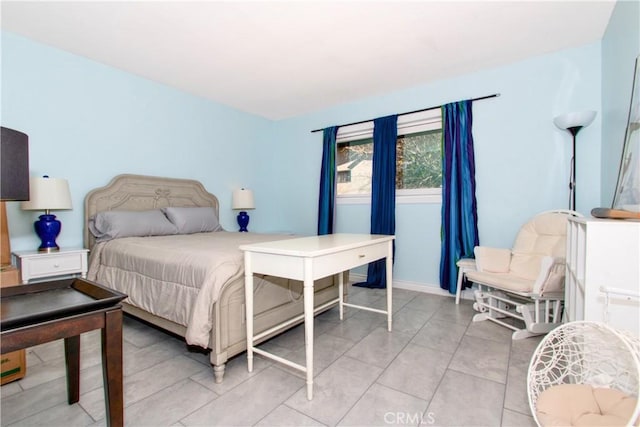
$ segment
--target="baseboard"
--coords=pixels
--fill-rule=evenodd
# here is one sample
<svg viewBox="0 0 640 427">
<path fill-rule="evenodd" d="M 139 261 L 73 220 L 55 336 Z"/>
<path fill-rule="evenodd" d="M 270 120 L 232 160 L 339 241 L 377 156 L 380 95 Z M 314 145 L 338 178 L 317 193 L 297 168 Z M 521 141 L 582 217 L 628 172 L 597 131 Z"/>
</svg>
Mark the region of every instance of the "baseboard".
<svg viewBox="0 0 640 427">
<path fill-rule="evenodd" d="M 455 298 L 456 297 L 435 284 L 430 284 L 415 282 L 405 281 L 393 279 L 393 289 L 402 289 L 438 295 L 441 296 L 446 296 Z M 364 274 L 349 272 L 349 281 L 353 283 L 356 282 L 362 282 L 366 280 L 366 275 Z M 472 300 L 474 299 L 473 289 L 467 289 L 462 291 L 461 295 L 461 299 Z"/>
</svg>

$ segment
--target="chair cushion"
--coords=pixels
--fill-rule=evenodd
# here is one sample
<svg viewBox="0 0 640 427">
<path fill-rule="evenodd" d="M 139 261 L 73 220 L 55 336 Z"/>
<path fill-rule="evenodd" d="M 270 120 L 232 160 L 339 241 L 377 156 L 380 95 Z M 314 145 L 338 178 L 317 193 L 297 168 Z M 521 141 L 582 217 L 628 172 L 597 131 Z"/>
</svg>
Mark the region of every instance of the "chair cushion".
<svg viewBox="0 0 640 427">
<path fill-rule="evenodd" d="M 517 236 L 512 251 L 513 253 L 510 266 L 510 273 L 529 280 L 536 280 L 540 271 L 541 261 L 544 256 L 550 256 L 558 258 L 566 258 L 565 248 L 567 221 L 567 214 L 549 212 L 537 215 L 523 226 Z"/>
<path fill-rule="evenodd" d="M 484 246 L 476 246 L 474 249 L 474 253 L 476 262 L 476 266 L 479 271 L 493 272 L 500 273 L 508 273 L 511 259 L 511 251 L 507 249 L 486 247 Z"/>
<path fill-rule="evenodd" d="M 470 271 L 466 273 L 466 277 L 471 281 L 475 283 L 484 284 L 488 286 L 496 287 L 515 292 L 528 293 L 532 292 L 534 283 L 534 281 L 515 276 L 515 275 L 507 273 L 479 272 L 480 271 Z"/>
<path fill-rule="evenodd" d="M 637 399 L 618 390 L 606 388 L 595 388 L 586 384 L 561 384 L 552 386 L 541 393 L 536 404 L 536 415 L 541 426 L 615 426 L 628 424 L 637 403 Z"/>
</svg>

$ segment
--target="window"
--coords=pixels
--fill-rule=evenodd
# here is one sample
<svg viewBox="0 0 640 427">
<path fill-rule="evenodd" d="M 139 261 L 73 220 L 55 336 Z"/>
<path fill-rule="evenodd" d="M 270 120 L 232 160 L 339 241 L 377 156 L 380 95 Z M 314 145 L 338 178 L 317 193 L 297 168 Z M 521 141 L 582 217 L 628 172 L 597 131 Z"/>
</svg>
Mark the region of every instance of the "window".
<svg viewBox="0 0 640 427">
<path fill-rule="evenodd" d="M 437 109 L 405 115 L 398 117 L 397 161 L 396 168 L 396 192 L 397 202 L 439 202 L 441 198 L 442 171 L 441 166 L 441 140 L 442 136 L 441 109 Z M 337 132 L 337 194 L 339 203 L 369 203 L 371 194 L 373 147 L 373 121 L 360 124 L 342 127 Z"/>
</svg>

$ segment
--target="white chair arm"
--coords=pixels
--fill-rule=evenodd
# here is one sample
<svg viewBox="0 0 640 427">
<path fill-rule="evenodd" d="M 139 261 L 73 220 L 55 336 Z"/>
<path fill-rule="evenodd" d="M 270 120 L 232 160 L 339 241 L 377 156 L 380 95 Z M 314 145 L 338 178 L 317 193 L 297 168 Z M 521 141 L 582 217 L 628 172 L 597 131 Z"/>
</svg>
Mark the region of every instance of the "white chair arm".
<svg viewBox="0 0 640 427">
<path fill-rule="evenodd" d="M 474 247 L 474 252 L 476 263 L 476 267 L 478 271 L 505 273 L 509 272 L 511 259 L 511 250 L 507 249 L 479 246 Z"/>
<path fill-rule="evenodd" d="M 541 295 L 546 292 L 561 292 L 564 288 L 565 264 L 565 258 L 556 258 L 549 256 L 544 256 L 541 261 L 541 266 L 539 274 L 533 286 L 532 292 L 536 294 Z"/>
</svg>

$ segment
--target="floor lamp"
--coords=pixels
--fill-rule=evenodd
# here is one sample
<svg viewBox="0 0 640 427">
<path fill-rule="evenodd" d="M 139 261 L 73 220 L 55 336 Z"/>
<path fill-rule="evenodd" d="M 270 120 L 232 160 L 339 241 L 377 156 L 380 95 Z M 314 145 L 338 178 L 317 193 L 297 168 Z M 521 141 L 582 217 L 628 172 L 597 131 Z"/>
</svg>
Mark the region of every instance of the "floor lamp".
<svg viewBox="0 0 640 427">
<path fill-rule="evenodd" d="M 572 135 L 572 150 L 571 167 L 569 187 L 570 191 L 569 204 L 569 210 L 575 210 L 576 206 L 576 136 L 581 129 L 591 124 L 596 116 L 596 111 L 584 111 L 582 112 L 577 112 L 567 113 L 554 117 L 554 124 L 560 129 L 569 131 Z"/>
<path fill-rule="evenodd" d="M 0 143 L 0 244 L 0 267 L 2 270 L 11 265 L 11 252 L 5 201 L 24 201 L 29 200 L 29 171 L 28 148 L 28 136 L 21 132 L 1 126 Z"/>
</svg>

